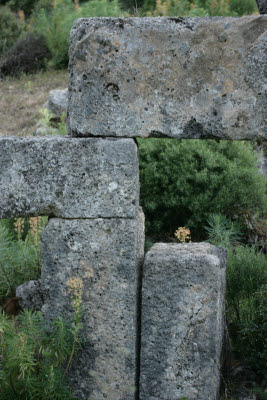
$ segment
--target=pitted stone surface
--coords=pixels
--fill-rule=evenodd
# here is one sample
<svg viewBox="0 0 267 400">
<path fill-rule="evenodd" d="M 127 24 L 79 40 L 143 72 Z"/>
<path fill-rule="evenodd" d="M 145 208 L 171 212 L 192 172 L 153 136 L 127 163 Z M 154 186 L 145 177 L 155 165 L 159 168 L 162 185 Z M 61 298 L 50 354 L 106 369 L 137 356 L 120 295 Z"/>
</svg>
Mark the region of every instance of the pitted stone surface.
<svg viewBox="0 0 267 400">
<path fill-rule="evenodd" d="M 16 288 L 16 296 L 18 299 L 20 307 L 25 310 L 26 309 L 34 310 L 36 311 L 40 311 L 43 305 L 43 297 L 41 287 L 41 281 L 39 280 L 31 280 Z"/>
<path fill-rule="evenodd" d="M 138 308 L 138 291 L 140 275 L 140 265 L 142 261 L 144 248 L 144 220 L 143 215 L 140 211 L 138 219 L 112 219 L 72 220 L 50 219 L 42 237 L 42 289 L 44 294 L 45 304 L 42 310 L 48 320 L 58 315 L 71 316 L 72 310 L 66 284 L 69 278 L 78 277 L 82 279 L 84 286 L 83 305 L 85 309 L 84 326 L 83 332 L 85 344 L 80 352 L 73 362 L 70 376 L 71 380 L 71 385 L 79 399 L 94 400 L 131 400 L 135 399 L 136 373 L 136 351 Z"/>
<path fill-rule="evenodd" d="M 52 136 L 54 137 L 28 138 L 20 138 L 14 137 L 0 138 L 0 218 L 7 218 L 30 215 L 34 216 L 45 215 L 67 218 L 125 217 L 133 218 L 137 215 L 139 196 L 139 176 L 137 147 L 133 139 L 103 139 L 99 138 L 79 139 Z"/>
<path fill-rule="evenodd" d="M 226 251 L 222 248 L 217 248 L 207 243 L 193 244 L 164 244 L 160 243 L 153 246 L 145 256 L 142 302 L 142 328 L 140 391 L 140 400 L 173 400 L 185 397 L 191 400 L 217 400 L 219 395 L 220 373 L 220 356 L 222 345 L 223 335 Z"/>
<path fill-rule="evenodd" d="M 267 14 L 267 1 L 265 0 L 256 0 L 259 10 L 260 14 Z"/>
<path fill-rule="evenodd" d="M 93 18 L 77 20 L 73 27 L 70 42 L 69 109 L 69 131 L 72 136 L 123 136 L 131 137 L 166 136 L 176 138 L 210 138 L 240 140 L 240 139 L 267 138 L 266 107 L 266 89 L 267 81 L 265 72 L 266 62 L 267 16 L 248 16 L 240 18 L 217 17 L 213 18 Z"/>
</svg>

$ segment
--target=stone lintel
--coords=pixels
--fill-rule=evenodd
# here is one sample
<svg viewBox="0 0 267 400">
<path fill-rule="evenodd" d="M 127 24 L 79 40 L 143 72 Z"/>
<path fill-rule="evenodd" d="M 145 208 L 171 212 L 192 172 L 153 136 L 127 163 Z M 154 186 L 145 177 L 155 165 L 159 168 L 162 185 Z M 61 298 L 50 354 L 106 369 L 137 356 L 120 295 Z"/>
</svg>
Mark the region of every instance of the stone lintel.
<svg viewBox="0 0 267 400">
<path fill-rule="evenodd" d="M 267 33 L 267 15 L 237 18 L 227 17 L 199 18 L 162 17 L 154 18 L 90 18 L 77 20 L 73 26 L 70 42 L 69 106 L 68 117 L 70 135 L 77 136 L 166 137 L 181 139 L 206 139 L 210 138 L 236 140 L 267 139 L 266 104 L 266 90 L 267 80 L 265 72 Z"/>
<path fill-rule="evenodd" d="M 224 307 L 226 252 L 223 248 L 213 246 L 207 243 L 191 244 L 164 244 L 160 243 L 153 246 L 145 256 L 142 301 L 142 321 L 141 330 L 142 334 L 141 353 L 140 400 L 162 400 L 179 399 L 185 397 L 191 400 L 217 400 L 219 395 L 220 377 L 220 358 L 224 327 Z"/>
<path fill-rule="evenodd" d="M 48 137 L 24 138 L 12 137 L 0 138 L 0 218 L 46 215 L 67 218 L 94 218 L 101 217 L 110 218 L 114 217 L 129 218 L 136 218 L 139 201 L 139 172 L 137 147 L 133 139 L 92 138 L 80 139 L 66 137 L 46 136 Z"/>
</svg>

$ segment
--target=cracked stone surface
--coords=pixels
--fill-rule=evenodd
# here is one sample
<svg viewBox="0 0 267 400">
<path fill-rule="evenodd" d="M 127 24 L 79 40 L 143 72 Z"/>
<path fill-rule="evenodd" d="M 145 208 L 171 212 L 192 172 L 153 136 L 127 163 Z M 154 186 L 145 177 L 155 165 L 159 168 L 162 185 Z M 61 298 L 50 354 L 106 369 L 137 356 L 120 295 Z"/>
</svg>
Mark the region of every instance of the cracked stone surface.
<svg viewBox="0 0 267 400">
<path fill-rule="evenodd" d="M 238 18 L 225 17 L 203 18 L 93 18 L 77 20 L 73 27 L 70 40 L 69 89 L 69 107 L 68 111 L 69 133 L 73 136 L 104 136 L 198 138 L 208 138 L 238 140 L 243 139 L 267 139 L 266 104 L 266 94 L 267 76 L 265 72 L 266 60 L 267 16 L 261 15 Z"/>
<path fill-rule="evenodd" d="M 70 299 L 66 284 L 69 278 L 77 277 L 82 279 L 84 288 L 83 297 L 83 306 L 85 310 L 83 334 L 84 344 L 82 349 L 73 362 L 70 376 L 72 388 L 79 399 L 86 400 L 135 400 L 137 341 L 138 301 L 138 293 L 140 282 L 140 271 L 144 249 L 144 214 L 140 211 L 137 219 L 108 219 L 74 220 L 50 219 L 42 236 L 42 276 L 41 280 L 44 297 L 44 304 L 42 311 L 47 321 L 58 315 L 71 318 L 72 310 Z"/>
<path fill-rule="evenodd" d="M 50 136 L 35 138 L 20 138 L 16 137 L 0 138 L 0 218 L 9 218 L 23 216 L 33 216 L 44 215 L 68 218 L 82 218 L 113 217 L 132 218 L 136 217 L 139 203 L 139 172 L 137 147 L 133 139 L 106 139 L 98 138 L 80 139 L 65 137 Z"/>
<path fill-rule="evenodd" d="M 220 247 L 215 247 L 207 243 L 181 244 L 168 244 L 158 243 L 145 256 L 142 299 L 142 326 L 140 396 L 140 400 L 162 400 L 179 399 L 185 397 L 191 400 L 217 400 L 219 394 L 220 376 L 219 369 L 224 327 L 224 306 L 225 282 L 226 250 Z"/>
</svg>

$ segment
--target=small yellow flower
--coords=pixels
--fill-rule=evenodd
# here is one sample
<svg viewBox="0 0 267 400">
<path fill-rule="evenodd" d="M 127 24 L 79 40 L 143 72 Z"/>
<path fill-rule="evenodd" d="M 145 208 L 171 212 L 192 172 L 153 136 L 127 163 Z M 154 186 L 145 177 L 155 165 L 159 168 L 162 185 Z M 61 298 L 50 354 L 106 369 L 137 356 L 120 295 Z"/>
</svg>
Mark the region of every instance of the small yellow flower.
<svg viewBox="0 0 267 400">
<path fill-rule="evenodd" d="M 191 236 L 190 229 L 188 229 L 184 227 L 179 227 L 175 232 L 174 234 L 178 240 L 182 243 L 188 242 L 191 243 Z"/>
</svg>

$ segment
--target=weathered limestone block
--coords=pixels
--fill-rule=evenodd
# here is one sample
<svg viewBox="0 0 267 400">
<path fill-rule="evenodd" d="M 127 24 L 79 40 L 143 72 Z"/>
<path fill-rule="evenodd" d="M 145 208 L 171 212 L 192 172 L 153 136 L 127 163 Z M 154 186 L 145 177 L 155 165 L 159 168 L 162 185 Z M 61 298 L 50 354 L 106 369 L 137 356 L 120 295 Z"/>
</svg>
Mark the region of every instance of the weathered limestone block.
<svg viewBox="0 0 267 400">
<path fill-rule="evenodd" d="M 17 287 L 16 292 L 16 297 L 18 298 L 19 304 L 22 309 L 29 309 L 37 311 L 40 311 L 43 305 L 43 301 L 44 301 L 42 292 L 41 287 L 41 281 L 39 280 L 31 280 Z"/>
<path fill-rule="evenodd" d="M 73 27 L 70 42 L 69 109 L 69 131 L 72 136 L 109 136 L 148 137 L 197 138 L 240 139 L 267 138 L 266 107 L 265 93 L 267 80 L 264 68 L 266 61 L 267 16 L 249 16 L 240 18 L 217 17 L 213 18 L 126 18 L 122 19 L 110 18 L 93 18 L 77 20 Z"/>
<path fill-rule="evenodd" d="M 138 219 L 108 219 L 72 220 L 50 219 L 42 237 L 42 287 L 45 299 L 45 304 L 42 310 L 47 320 L 59 315 L 66 317 L 72 315 L 72 309 L 66 284 L 69 278 L 74 277 L 81 278 L 84 286 L 83 303 L 85 310 L 83 336 L 86 343 L 73 363 L 70 375 L 72 387 L 79 398 L 89 400 L 133 400 L 136 384 L 137 333 L 138 317 L 138 293 L 140 282 L 140 271 L 144 248 L 144 220 L 143 215 L 140 211 Z"/>
<path fill-rule="evenodd" d="M 49 136 L 51 137 L 21 138 L 14 137 L 0 138 L 0 218 L 7 218 L 30 215 L 34 216 L 45 215 L 67 218 L 125 217 L 134 218 L 137 214 L 139 199 L 139 179 L 137 147 L 133 139 L 103 139 L 99 138 L 79 139 Z"/>
<path fill-rule="evenodd" d="M 183 396 L 191 400 L 217 400 L 220 380 L 220 357 L 223 335 L 226 251 L 222 248 L 217 248 L 207 243 L 193 244 L 160 244 L 155 245 L 146 255 L 144 268 L 141 330 L 142 334 L 141 353 L 140 400 L 180 400 Z"/>
</svg>

